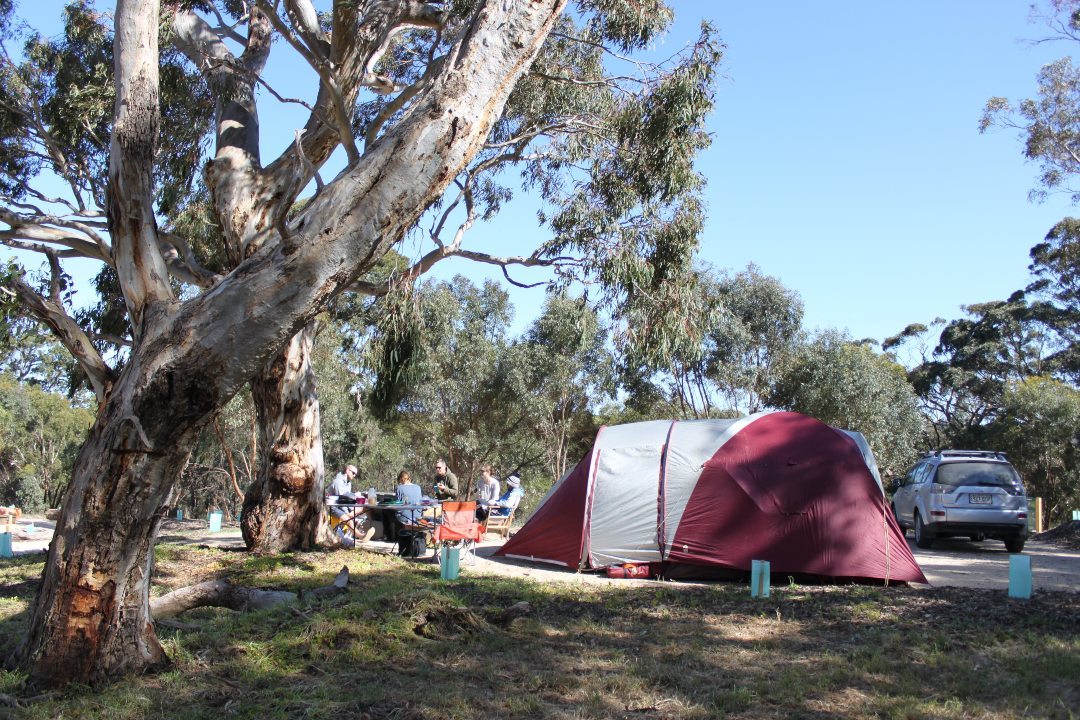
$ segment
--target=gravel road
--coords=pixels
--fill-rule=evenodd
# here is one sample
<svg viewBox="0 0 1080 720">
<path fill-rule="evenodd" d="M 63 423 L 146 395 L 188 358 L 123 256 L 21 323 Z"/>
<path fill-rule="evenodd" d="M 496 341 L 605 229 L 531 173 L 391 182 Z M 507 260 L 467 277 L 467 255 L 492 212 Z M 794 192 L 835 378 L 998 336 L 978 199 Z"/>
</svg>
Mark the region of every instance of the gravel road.
<svg viewBox="0 0 1080 720">
<path fill-rule="evenodd" d="M 909 545 L 924 574 L 932 585 L 1008 590 L 1009 581 L 1009 555 L 1000 541 L 988 540 L 977 543 L 957 538 L 936 541 L 930 550 L 915 548 L 913 541 L 909 538 Z M 1047 542 L 1028 540 L 1023 553 L 1031 557 L 1033 590 L 1059 590 L 1080 592 L 1080 551 L 1060 548 Z"/>
<path fill-rule="evenodd" d="M 931 585 L 1008 590 L 1009 556 L 1001 542 L 990 540 L 977 543 L 960 539 L 937 540 L 930 550 L 917 549 L 909 537 L 909 546 Z M 475 563 L 461 569 L 466 573 L 512 575 L 544 582 L 567 582 L 576 584 L 615 583 L 622 584 L 643 582 L 634 580 L 610 580 L 603 575 L 588 573 L 574 573 L 556 566 L 505 560 L 490 557 L 501 542 L 490 540 L 482 544 Z M 1080 550 L 1066 549 L 1047 542 L 1028 540 L 1024 553 L 1032 558 L 1033 589 L 1080 592 Z M 48 549 L 54 524 L 41 518 L 23 518 L 13 529 L 13 549 L 16 554 L 41 553 Z M 183 539 L 170 532 L 172 525 L 163 529 L 161 540 L 179 540 L 218 546 L 243 547 L 238 527 L 227 527 L 218 533 L 210 533 L 201 521 L 185 521 Z M 369 549 L 384 552 L 393 552 L 393 547 L 384 543 L 371 543 Z"/>
</svg>

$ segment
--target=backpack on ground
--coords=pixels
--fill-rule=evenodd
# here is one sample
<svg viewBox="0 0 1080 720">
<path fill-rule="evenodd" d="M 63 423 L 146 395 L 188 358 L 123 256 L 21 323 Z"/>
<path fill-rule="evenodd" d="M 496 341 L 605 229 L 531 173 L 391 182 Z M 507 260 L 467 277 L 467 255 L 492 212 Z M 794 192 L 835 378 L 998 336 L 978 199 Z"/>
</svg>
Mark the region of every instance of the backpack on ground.
<svg viewBox="0 0 1080 720">
<path fill-rule="evenodd" d="M 426 553 L 427 547 L 425 534 L 420 532 L 406 531 L 398 531 L 398 552 L 401 557 L 419 557 Z"/>
</svg>

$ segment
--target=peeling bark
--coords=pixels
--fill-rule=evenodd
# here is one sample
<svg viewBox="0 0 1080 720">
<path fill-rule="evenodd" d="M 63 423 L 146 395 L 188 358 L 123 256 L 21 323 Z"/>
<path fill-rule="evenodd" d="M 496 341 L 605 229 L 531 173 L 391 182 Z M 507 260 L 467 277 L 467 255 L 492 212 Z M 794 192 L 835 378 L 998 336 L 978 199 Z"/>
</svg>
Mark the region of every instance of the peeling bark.
<svg viewBox="0 0 1080 720">
<path fill-rule="evenodd" d="M 172 300 L 146 185 L 150 164 L 140 170 L 133 162 L 144 149 L 145 133 L 117 127 L 112 150 L 118 182 L 110 182 L 109 219 L 121 281 L 136 331 L 128 360 L 105 400 L 77 460 L 20 655 L 32 683 L 53 687 L 75 682 L 102 684 L 122 675 L 156 670 L 169 664 L 154 631 L 149 608 L 151 551 L 164 513 L 198 433 L 237 391 L 268 366 L 286 344 L 411 228 L 480 149 L 514 85 L 530 63 L 562 10 L 563 0 L 488 0 L 479 4 L 470 28 L 426 87 L 409 116 L 387 131 L 301 211 L 285 240 L 260 247 L 206 293 L 181 303 Z M 142 73 L 145 63 L 127 61 L 126 52 L 156 56 L 157 4 L 154 0 L 120 0 L 117 4 L 117 119 L 129 108 L 156 113 L 156 73 Z M 303 493 L 321 493 L 311 470 L 316 460 L 296 454 L 297 473 L 282 476 L 282 486 Z M 292 450 L 287 442 L 278 448 L 290 459 Z"/>
<path fill-rule="evenodd" d="M 108 224 L 113 240 L 113 260 L 127 305 L 134 337 L 140 337 L 146 324 L 145 312 L 148 306 L 173 301 L 167 268 L 158 246 L 157 227 L 153 202 L 153 170 L 160 120 L 158 85 L 158 3 L 154 0 L 118 0 L 116 10 L 115 57 L 115 75 L 118 80 L 114 114 L 114 127 L 111 140 L 107 205 Z"/>
<path fill-rule="evenodd" d="M 121 675 L 165 668 L 169 663 L 152 629 L 147 600 L 153 544 L 175 483 L 188 458 L 193 432 L 173 434 L 161 425 L 171 423 L 165 414 L 134 414 L 130 393 L 117 392 L 108 400 L 74 466 L 73 479 L 62 510 L 23 647 L 32 683 L 51 687 L 75 679 L 97 685 Z"/>
<path fill-rule="evenodd" d="M 294 337 L 283 350 L 275 356 L 251 382 L 252 393 L 262 437 L 256 480 L 246 493 L 241 516 L 241 529 L 247 547 L 254 552 L 265 553 L 310 549 L 320 543 L 329 544 L 329 532 L 323 511 L 322 479 L 324 475 L 318 398 L 311 358 L 315 332 L 314 321 Z"/>
</svg>

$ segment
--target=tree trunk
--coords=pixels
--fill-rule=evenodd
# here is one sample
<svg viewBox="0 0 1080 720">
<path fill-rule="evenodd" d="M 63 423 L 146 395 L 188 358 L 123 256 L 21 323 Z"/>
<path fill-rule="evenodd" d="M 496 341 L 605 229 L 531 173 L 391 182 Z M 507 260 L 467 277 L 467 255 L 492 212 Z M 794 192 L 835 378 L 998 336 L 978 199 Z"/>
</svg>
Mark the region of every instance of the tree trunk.
<svg viewBox="0 0 1080 720">
<path fill-rule="evenodd" d="M 127 51 L 157 56 L 157 3 L 152 0 L 119 0 L 116 11 L 117 122 L 110 162 L 110 232 L 126 272 L 119 274 L 135 327 L 135 340 L 120 378 L 106 391 L 95 422 L 77 460 L 20 655 L 32 683 L 54 687 L 74 682 L 100 684 L 121 675 L 157 670 L 169 663 L 155 635 L 149 609 L 152 546 L 197 434 L 249 379 L 274 366 L 276 356 L 333 298 L 374 265 L 421 217 L 479 150 L 517 80 L 525 72 L 562 10 L 563 0 L 481 3 L 469 32 L 460 33 L 449 62 L 434 74 L 410 115 L 365 148 L 365 154 L 330 183 L 296 217 L 282 241 L 256 251 L 204 295 L 175 302 L 154 241 L 151 187 L 147 187 L 142 141 L 154 133 L 157 102 L 156 76 L 127 61 Z M 292 495 L 322 492 L 316 480 L 321 459 L 311 457 L 311 447 L 291 457 L 290 426 L 282 420 L 282 433 L 263 451 L 272 456 L 278 443 L 298 471 L 286 479 Z M 296 377 L 302 369 L 280 358 L 280 374 L 299 389 L 285 403 L 307 397 Z M 310 528 L 312 519 L 288 515 L 295 502 L 278 505 L 287 511 L 262 520 Z M 120 127 L 132 107 L 143 117 L 141 135 Z M 318 424 L 310 411 L 299 415 Z"/>
<path fill-rule="evenodd" d="M 143 393 L 126 392 L 134 382 L 119 387 L 105 405 L 77 459 L 45 567 L 42 582 L 21 651 L 32 683 L 45 686 L 61 685 L 75 678 L 93 685 L 121 675 L 164 668 L 169 663 L 154 633 L 148 606 L 148 581 L 151 573 L 153 544 L 176 482 L 187 461 L 197 425 L 185 421 L 183 407 L 197 411 L 211 393 L 177 378 L 177 383 L 151 383 Z"/>
<path fill-rule="evenodd" d="M 245 495 L 241 517 L 241 529 L 247 547 L 253 552 L 264 553 L 311 549 L 321 542 L 329 542 L 329 533 L 323 510 L 323 461 L 319 407 L 311 358 L 315 334 L 315 323 L 311 322 L 274 357 L 250 383 L 262 440 L 256 479 Z"/>
</svg>

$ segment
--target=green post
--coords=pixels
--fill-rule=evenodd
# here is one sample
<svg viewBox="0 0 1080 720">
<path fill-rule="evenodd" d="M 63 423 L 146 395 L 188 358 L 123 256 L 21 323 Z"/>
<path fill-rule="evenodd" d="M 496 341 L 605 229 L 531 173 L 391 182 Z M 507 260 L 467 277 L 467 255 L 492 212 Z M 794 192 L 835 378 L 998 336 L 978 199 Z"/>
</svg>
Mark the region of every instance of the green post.
<svg viewBox="0 0 1080 720">
<path fill-rule="evenodd" d="M 441 576 L 443 580 L 453 580 L 458 578 L 459 574 L 460 548 L 453 546 L 446 546 L 442 549 L 441 566 Z"/>
<path fill-rule="evenodd" d="M 1012 598 L 1030 599 L 1032 591 L 1032 579 L 1031 556 L 1021 554 L 1010 554 L 1009 577 L 1009 585 L 1008 596 Z"/>
<path fill-rule="evenodd" d="M 214 510 L 209 513 L 209 532 L 219 532 L 221 531 L 223 515 L 222 511 Z"/>
<path fill-rule="evenodd" d="M 13 557 L 12 540 L 12 533 L 8 532 L 0 532 L 0 557 Z"/>
<path fill-rule="evenodd" d="M 751 571 L 751 597 L 769 597 L 770 593 L 770 575 L 771 573 L 769 561 L 753 560 Z"/>
</svg>

